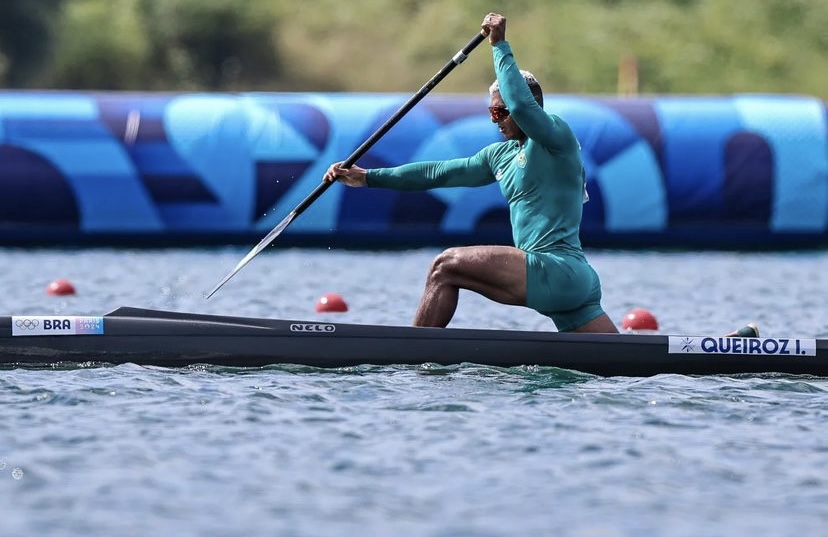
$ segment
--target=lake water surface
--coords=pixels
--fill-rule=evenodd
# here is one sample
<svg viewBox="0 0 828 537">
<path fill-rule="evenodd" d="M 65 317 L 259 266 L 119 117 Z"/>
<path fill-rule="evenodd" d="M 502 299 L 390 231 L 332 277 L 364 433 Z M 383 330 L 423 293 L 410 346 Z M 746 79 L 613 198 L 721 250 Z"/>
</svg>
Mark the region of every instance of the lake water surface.
<svg viewBox="0 0 828 537">
<path fill-rule="evenodd" d="M 546 367 L 492 368 L 469 364 L 452 367 L 427 365 L 326 370 L 289 366 L 244 370 L 210 367 L 175 370 L 134 366 L 40 370 L 0 369 L 0 536 L 55 535 L 332 536 L 375 535 L 482 536 L 546 535 L 565 536 L 694 536 L 822 535 L 828 522 L 828 379 L 790 376 L 699 377 L 603 378 Z M 409 324 L 434 250 L 371 252 L 271 248 L 248 265 L 209 301 L 203 296 L 247 251 L 246 247 L 220 249 L 117 250 L 1 249 L 0 262 L 4 276 L 0 313 L 99 315 L 123 305 L 193 312 L 382 324 Z M 616 322 L 633 306 L 653 310 L 664 332 L 683 334 L 719 333 L 756 320 L 765 336 L 828 337 L 824 292 L 828 287 L 828 253 L 624 252 L 588 252 L 604 282 L 604 307 Z M 464 292 L 452 326 L 552 330 L 551 322 L 528 310 L 497 305 Z M 325 292 L 340 292 L 351 308 L 344 314 L 316 314 L 314 303 Z M 45 287 L 55 278 L 68 278 L 79 291 L 73 297 L 46 296 Z"/>
</svg>

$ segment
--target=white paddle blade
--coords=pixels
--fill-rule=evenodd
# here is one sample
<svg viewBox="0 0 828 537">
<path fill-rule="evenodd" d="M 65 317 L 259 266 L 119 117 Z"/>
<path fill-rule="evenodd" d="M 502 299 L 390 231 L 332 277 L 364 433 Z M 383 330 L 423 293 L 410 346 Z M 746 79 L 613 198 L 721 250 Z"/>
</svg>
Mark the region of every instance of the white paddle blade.
<svg viewBox="0 0 828 537">
<path fill-rule="evenodd" d="M 292 221 L 297 216 L 294 210 L 286 217 L 274 228 L 243 258 L 236 265 L 206 296 L 207 300 L 214 294 L 229 280 L 248 263 L 278 237 L 282 232 Z"/>
</svg>

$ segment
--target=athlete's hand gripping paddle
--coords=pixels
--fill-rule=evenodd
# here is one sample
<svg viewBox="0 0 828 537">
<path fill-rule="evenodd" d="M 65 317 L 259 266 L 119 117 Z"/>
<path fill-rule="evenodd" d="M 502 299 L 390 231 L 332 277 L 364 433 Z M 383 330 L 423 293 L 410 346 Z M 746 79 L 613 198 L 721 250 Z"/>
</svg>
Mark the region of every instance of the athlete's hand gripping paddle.
<svg viewBox="0 0 828 537">
<path fill-rule="evenodd" d="M 451 58 L 449 62 L 441 69 L 390 118 L 343 162 L 342 167 L 347 168 L 352 166 L 384 135 L 458 65 L 464 61 L 470 52 L 488 36 L 484 30 L 479 33 Z M 215 293 L 244 266 L 274 241 L 290 224 L 297 217 L 303 212 L 334 183 L 323 181 L 251 250 L 205 297 L 209 298 Z"/>
</svg>

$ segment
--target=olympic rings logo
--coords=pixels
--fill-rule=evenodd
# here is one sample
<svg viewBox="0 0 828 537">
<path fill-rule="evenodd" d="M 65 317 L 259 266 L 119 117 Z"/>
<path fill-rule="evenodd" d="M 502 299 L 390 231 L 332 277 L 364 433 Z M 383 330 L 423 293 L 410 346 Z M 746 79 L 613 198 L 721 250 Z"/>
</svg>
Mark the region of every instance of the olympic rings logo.
<svg viewBox="0 0 828 537">
<path fill-rule="evenodd" d="M 36 319 L 19 319 L 14 322 L 18 328 L 28 330 L 32 330 L 36 329 L 39 325 L 40 321 Z"/>
</svg>

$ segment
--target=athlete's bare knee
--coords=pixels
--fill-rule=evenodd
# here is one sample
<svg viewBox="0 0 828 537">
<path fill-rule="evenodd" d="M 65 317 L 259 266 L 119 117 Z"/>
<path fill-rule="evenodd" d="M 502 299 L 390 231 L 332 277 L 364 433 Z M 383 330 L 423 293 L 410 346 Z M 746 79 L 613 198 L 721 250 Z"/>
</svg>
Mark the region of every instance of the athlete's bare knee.
<svg viewBox="0 0 828 537">
<path fill-rule="evenodd" d="M 449 248 L 439 254 L 434 259 L 431 264 L 428 277 L 429 281 L 435 284 L 443 284 L 450 283 L 457 271 L 457 266 L 458 252 L 457 248 Z"/>
</svg>

